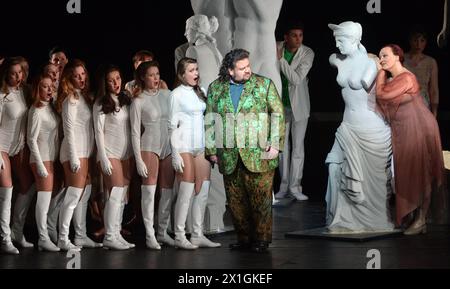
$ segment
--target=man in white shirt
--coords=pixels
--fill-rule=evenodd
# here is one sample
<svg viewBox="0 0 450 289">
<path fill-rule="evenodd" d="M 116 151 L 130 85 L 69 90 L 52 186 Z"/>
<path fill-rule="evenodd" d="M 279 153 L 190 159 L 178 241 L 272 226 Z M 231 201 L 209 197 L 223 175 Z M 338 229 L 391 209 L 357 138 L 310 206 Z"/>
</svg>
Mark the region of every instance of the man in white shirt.
<svg viewBox="0 0 450 289">
<path fill-rule="evenodd" d="M 282 178 L 279 192 L 276 194 L 276 198 L 282 198 L 287 197 L 289 193 L 299 201 L 309 200 L 307 196 L 303 194 L 301 183 L 303 174 L 304 158 L 304 139 L 310 111 L 310 104 L 307 75 L 313 63 L 314 53 L 311 49 L 303 44 L 303 34 L 304 28 L 301 23 L 292 23 L 287 28 L 284 34 L 284 41 L 277 43 L 277 51 L 282 81 L 282 99 L 285 110 L 286 132 L 286 139 L 283 152 L 280 156 L 280 173 Z M 292 147 L 292 152 L 290 146 L 289 135 L 291 133 Z"/>
</svg>

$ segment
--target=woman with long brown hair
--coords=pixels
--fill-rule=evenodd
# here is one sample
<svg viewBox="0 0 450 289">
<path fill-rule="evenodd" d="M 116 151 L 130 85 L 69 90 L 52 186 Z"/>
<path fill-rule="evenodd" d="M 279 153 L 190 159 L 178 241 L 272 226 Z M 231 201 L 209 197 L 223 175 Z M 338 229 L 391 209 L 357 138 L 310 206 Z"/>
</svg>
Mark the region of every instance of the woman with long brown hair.
<svg viewBox="0 0 450 289">
<path fill-rule="evenodd" d="M 58 98 L 56 102 L 57 111 L 61 113 L 62 117 L 64 136 L 61 146 L 60 159 L 64 169 L 66 192 L 63 203 L 60 210 L 59 221 L 59 232 L 58 247 L 65 251 L 70 250 L 79 250 L 83 247 L 90 248 L 101 247 L 101 244 L 96 243 L 89 238 L 86 233 L 86 214 L 92 187 L 89 177 L 88 170 L 89 157 L 93 154 L 95 140 L 94 136 L 91 103 L 92 105 L 92 99 L 89 94 L 89 79 L 86 67 L 82 61 L 75 59 L 67 64 L 63 71 L 58 93 Z M 74 245 L 70 242 L 68 238 L 70 223 L 72 216 L 75 230 L 75 236 Z"/>
<path fill-rule="evenodd" d="M 127 242 L 120 233 L 122 216 L 130 180 L 134 165 L 132 158 L 130 135 L 129 104 L 131 104 L 131 100 L 127 93 L 122 90 L 122 79 L 120 71 L 118 67 L 110 65 L 104 68 L 99 78 L 97 96 L 97 100 L 94 106 L 93 113 L 95 133 L 95 137 L 97 146 L 97 156 L 103 175 L 104 184 L 108 193 L 104 212 L 105 236 L 103 242 L 105 248 L 117 250 L 123 250 L 135 247 L 135 245 Z"/>
<path fill-rule="evenodd" d="M 10 240 L 14 241 L 22 247 L 33 247 L 33 244 L 27 242 L 23 234 L 23 228 L 25 221 L 27 212 L 34 195 L 33 177 L 29 165 L 29 151 L 26 145 L 26 129 L 28 106 L 27 90 L 24 86 L 24 73 L 22 65 L 22 58 L 18 57 L 12 57 L 6 59 L 1 66 L 0 71 L 0 149 L 1 156 L 0 161 L 0 217 L 1 239 L 1 251 L 13 254 L 18 254 L 19 252 L 13 245 Z M 12 225 L 10 230 L 11 200 L 13 188 L 12 177 L 12 172 L 17 177 L 19 188 L 14 208 L 13 219 Z"/>
<path fill-rule="evenodd" d="M 199 86 L 199 74 L 197 60 L 190 58 L 182 58 L 177 65 L 177 82 L 181 84 L 173 90 L 171 94 L 170 128 L 172 152 L 172 164 L 177 173 L 177 179 L 180 181 L 175 209 L 175 247 L 190 250 L 200 247 L 220 247 L 222 244 L 212 242 L 203 235 L 203 222 L 205 209 L 209 191 L 211 166 L 204 156 L 205 145 L 204 134 L 204 112 L 206 108 L 206 98 L 204 89 Z M 190 202 L 193 196 L 192 207 L 193 231 L 190 241 L 186 240 L 185 224 Z"/>
</svg>

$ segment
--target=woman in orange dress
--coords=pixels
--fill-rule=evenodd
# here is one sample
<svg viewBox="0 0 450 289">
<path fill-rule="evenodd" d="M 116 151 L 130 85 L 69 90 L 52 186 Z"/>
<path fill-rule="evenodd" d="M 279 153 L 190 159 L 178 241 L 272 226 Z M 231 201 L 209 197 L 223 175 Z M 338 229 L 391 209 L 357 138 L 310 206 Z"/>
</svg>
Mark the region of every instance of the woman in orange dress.
<svg viewBox="0 0 450 289">
<path fill-rule="evenodd" d="M 396 221 L 398 225 L 402 224 L 404 218 L 410 213 L 417 210 L 415 220 L 404 232 L 407 236 L 426 232 L 426 217 L 430 202 L 433 186 L 440 186 L 443 181 L 444 172 L 441 143 L 438 125 L 433 115 L 423 102 L 418 82 L 414 74 L 407 70 L 402 64 L 404 59 L 403 52 L 399 46 L 391 44 L 384 47 L 380 52 L 380 62 L 381 68 L 378 74 L 376 82 L 377 102 L 381 110 L 391 127 L 394 162 L 394 167 L 396 198 Z"/>
</svg>

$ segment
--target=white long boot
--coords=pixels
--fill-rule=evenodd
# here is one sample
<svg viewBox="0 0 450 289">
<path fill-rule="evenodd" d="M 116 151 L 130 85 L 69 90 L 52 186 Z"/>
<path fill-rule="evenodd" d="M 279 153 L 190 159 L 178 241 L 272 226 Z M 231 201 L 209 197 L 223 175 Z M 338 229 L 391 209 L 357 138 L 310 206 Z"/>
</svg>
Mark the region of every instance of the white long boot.
<svg viewBox="0 0 450 289">
<path fill-rule="evenodd" d="M 158 231 L 157 238 L 158 242 L 172 246 L 176 245 L 173 239 L 167 234 L 167 230 L 169 225 L 172 201 L 172 189 L 168 189 L 162 188 L 161 193 L 158 210 Z"/>
<path fill-rule="evenodd" d="M 190 250 L 196 249 L 199 247 L 190 243 L 186 238 L 185 228 L 186 220 L 189 208 L 189 204 L 193 194 L 195 184 L 181 181 L 179 188 L 178 195 L 175 207 L 175 217 L 174 215 L 175 223 L 175 247 L 183 249 Z"/>
<path fill-rule="evenodd" d="M 110 195 L 106 203 L 104 211 L 105 236 L 103 240 L 103 244 L 104 248 L 108 249 L 119 250 L 125 250 L 129 248 L 128 246 L 124 244 L 119 240 L 116 232 L 117 224 L 118 220 L 119 220 L 118 216 L 120 212 L 121 203 L 123 199 L 123 194 L 124 192 L 123 187 L 113 187 L 111 190 Z"/>
<path fill-rule="evenodd" d="M 28 210 L 36 192 L 34 183 L 31 186 L 25 194 L 17 194 L 17 197 L 15 203 L 11 228 L 11 237 L 12 241 L 17 243 L 20 247 L 25 248 L 31 248 L 35 246 L 31 243 L 26 241 L 25 236 L 24 238 L 23 230 L 25 223 Z"/>
<path fill-rule="evenodd" d="M 193 245 L 200 247 L 210 247 L 208 248 L 220 247 L 221 245 L 220 243 L 216 243 L 211 241 L 204 236 L 203 231 L 204 215 L 206 207 L 210 185 L 210 181 L 203 181 L 201 189 L 199 193 L 193 197 L 192 211 L 193 219 L 193 232 L 190 241 Z"/>
<path fill-rule="evenodd" d="M 161 248 L 155 237 L 154 224 L 153 219 L 154 221 L 154 198 L 156 189 L 156 185 L 141 185 L 142 196 L 141 200 L 142 214 L 144 223 L 146 230 L 146 246 L 151 249 L 160 250 Z"/>
<path fill-rule="evenodd" d="M 58 193 L 57 195 L 56 195 L 51 199 L 47 215 L 47 226 L 48 234 L 52 242 L 56 244 L 58 240 L 58 229 L 57 231 L 58 223 L 58 217 L 60 209 L 64 199 L 65 193 L 66 188 L 62 188 Z"/>
<path fill-rule="evenodd" d="M 130 248 L 135 248 L 135 244 L 129 242 L 125 239 L 123 237 L 121 234 L 123 217 L 124 209 L 127 202 L 128 190 L 128 186 L 124 186 L 123 188 L 124 192 L 122 200 L 121 199 L 120 210 L 118 216 L 118 220 L 116 224 L 116 233 L 118 240 Z"/>
<path fill-rule="evenodd" d="M 0 232 L 1 242 L 0 251 L 9 254 L 19 254 L 19 250 L 12 244 L 11 239 L 10 221 L 11 209 L 11 202 L 13 187 L 8 188 L 6 187 L 0 187 Z"/>
<path fill-rule="evenodd" d="M 75 208 L 79 202 L 83 189 L 69 186 L 66 191 L 65 197 L 61 206 L 59 217 L 59 228 L 58 247 L 62 250 L 67 251 L 71 250 L 80 251 L 81 247 L 73 245 L 70 241 L 68 237 L 69 234 L 70 224 L 73 214 Z"/>
<path fill-rule="evenodd" d="M 38 246 L 39 251 L 47 251 L 56 252 L 60 250 L 50 239 L 47 228 L 47 215 L 51 199 L 52 191 L 39 191 L 37 194 L 37 198 L 35 210 L 35 215 L 37 227 L 39 235 Z"/>
<path fill-rule="evenodd" d="M 91 184 L 85 186 L 84 192 L 80 201 L 76 207 L 73 214 L 73 220 L 72 220 L 74 227 L 75 231 L 75 235 L 74 244 L 81 247 L 86 248 L 97 248 L 102 247 L 102 243 L 97 243 L 92 240 L 87 236 L 86 221 L 86 217 L 89 199 L 91 194 L 92 186 Z"/>
</svg>

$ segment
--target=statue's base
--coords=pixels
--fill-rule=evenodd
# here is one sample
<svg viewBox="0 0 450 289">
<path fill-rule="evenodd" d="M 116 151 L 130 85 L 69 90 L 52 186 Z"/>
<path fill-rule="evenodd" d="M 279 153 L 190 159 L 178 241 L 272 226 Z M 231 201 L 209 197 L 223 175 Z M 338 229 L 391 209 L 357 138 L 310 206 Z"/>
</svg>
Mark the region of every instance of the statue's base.
<svg viewBox="0 0 450 289">
<path fill-rule="evenodd" d="M 302 238 L 317 239 L 321 239 L 341 241 L 364 242 L 374 240 L 392 237 L 398 236 L 403 234 L 403 231 L 398 229 L 392 231 L 384 232 L 378 232 L 356 233 L 330 233 L 326 227 L 321 227 L 319 228 L 291 232 L 284 234 L 288 238 Z"/>
</svg>

